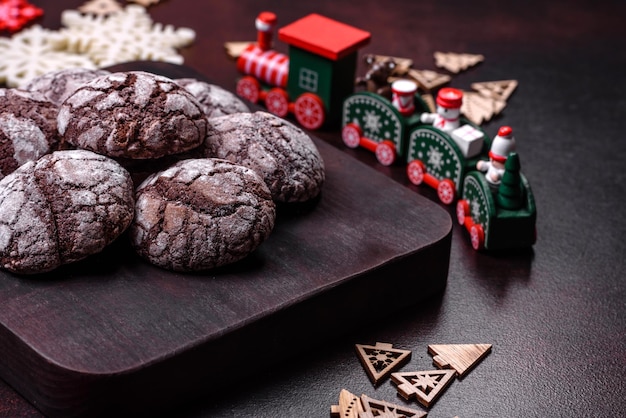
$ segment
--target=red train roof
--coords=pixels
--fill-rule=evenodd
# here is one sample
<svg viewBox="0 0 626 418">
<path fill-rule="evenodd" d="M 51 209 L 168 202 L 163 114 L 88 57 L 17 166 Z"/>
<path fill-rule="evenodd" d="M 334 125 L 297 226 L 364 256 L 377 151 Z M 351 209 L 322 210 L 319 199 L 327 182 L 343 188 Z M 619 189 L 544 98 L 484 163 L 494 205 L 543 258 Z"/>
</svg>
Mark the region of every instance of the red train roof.
<svg viewBox="0 0 626 418">
<path fill-rule="evenodd" d="M 317 14 L 310 14 L 280 29 L 278 32 L 279 39 L 286 43 L 300 48 L 332 60 L 337 60 L 347 55 L 368 44 L 371 37 L 370 33 L 351 26 Z"/>
</svg>

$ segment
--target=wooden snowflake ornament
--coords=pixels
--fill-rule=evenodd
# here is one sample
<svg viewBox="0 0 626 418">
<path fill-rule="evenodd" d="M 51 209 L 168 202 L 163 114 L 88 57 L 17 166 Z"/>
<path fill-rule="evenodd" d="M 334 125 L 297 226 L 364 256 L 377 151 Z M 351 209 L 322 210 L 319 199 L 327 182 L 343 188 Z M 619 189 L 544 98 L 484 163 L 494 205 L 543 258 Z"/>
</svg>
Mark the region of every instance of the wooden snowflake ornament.
<svg viewBox="0 0 626 418">
<path fill-rule="evenodd" d="M 412 372 L 392 373 L 391 377 L 393 382 L 397 385 L 397 391 L 404 399 L 409 400 L 414 397 L 424 406 L 428 408 L 433 405 L 436 400 L 443 392 L 453 380 L 456 374 L 456 370 L 433 370 L 431 371 L 422 371 Z"/>
<path fill-rule="evenodd" d="M 479 54 L 456 53 L 450 52 L 435 52 L 434 55 L 436 66 L 447 70 L 453 73 L 458 73 L 478 64 L 484 60 L 484 56 Z"/>
<path fill-rule="evenodd" d="M 375 346 L 356 344 L 357 354 L 371 381 L 376 385 L 389 376 L 395 370 L 407 362 L 411 356 L 411 351 L 393 348 L 392 344 L 377 342 Z"/>
<path fill-rule="evenodd" d="M 434 355 L 433 362 L 437 367 L 444 369 L 452 369 L 456 371 L 460 378 L 464 377 L 471 369 L 490 353 L 492 346 L 491 344 L 453 344 L 449 345 L 429 345 L 428 350 L 431 355 Z"/>
<path fill-rule="evenodd" d="M 43 15 L 43 10 L 31 4 L 25 0 L 0 0 L 0 31 L 16 32 L 20 30 L 33 20 Z"/>
</svg>

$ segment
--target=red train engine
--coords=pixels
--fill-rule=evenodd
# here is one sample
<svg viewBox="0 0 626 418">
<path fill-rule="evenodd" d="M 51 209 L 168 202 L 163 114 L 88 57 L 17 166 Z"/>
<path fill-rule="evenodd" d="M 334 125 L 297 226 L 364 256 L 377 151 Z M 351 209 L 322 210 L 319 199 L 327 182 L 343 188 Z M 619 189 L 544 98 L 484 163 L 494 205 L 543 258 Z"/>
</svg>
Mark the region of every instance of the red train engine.
<svg viewBox="0 0 626 418">
<path fill-rule="evenodd" d="M 278 38 L 289 45 L 289 54 L 285 55 L 272 49 L 272 35 L 277 19 L 272 12 L 261 12 L 256 20 L 257 42 L 250 44 L 237 60 L 237 70 L 246 75 L 237 82 L 237 94 L 253 103 L 264 103 L 268 111 L 282 117 L 293 114 L 300 125 L 311 130 L 339 122 L 344 99 L 353 93 L 358 49 L 370 42 L 370 33 L 317 14 L 310 14 L 278 30 Z"/>
</svg>

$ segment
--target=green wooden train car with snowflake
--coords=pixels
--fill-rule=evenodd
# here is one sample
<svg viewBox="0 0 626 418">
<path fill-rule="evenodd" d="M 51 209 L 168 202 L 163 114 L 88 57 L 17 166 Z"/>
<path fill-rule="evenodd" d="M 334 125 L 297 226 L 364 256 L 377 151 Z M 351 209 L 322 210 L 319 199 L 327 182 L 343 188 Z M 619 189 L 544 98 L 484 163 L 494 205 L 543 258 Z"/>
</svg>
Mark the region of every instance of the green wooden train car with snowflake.
<svg viewBox="0 0 626 418">
<path fill-rule="evenodd" d="M 254 103 L 264 104 L 268 111 L 283 118 L 292 113 L 300 125 L 311 130 L 339 123 L 339 117 L 344 98 L 353 93 L 358 49 L 369 43 L 370 33 L 314 13 L 304 17 L 278 30 L 278 37 L 289 46 L 289 54 L 285 55 L 272 49 L 272 32 L 277 20 L 273 12 L 261 12 L 256 19 L 257 42 L 251 44 L 242 52 L 237 61 L 238 70 L 245 75 L 237 81 L 236 94 Z"/>
<path fill-rule="evenodd" d="M 479 127 L 460 117 L 460 109 L 462 101 L 462 91 L 451 88 L 441 89 L 437 96 L 437 113 L 429 113 L 428 107 L 417 92 L 417 86 L 408 80 L 399 80 L 392 84 L 392 101 L 371 92 L 358 92 L 344 100 L 342 123 L 342 138 L 345 144 L 351 148 L 362 147 L 374 152 L 378 161 L 384 165 L 390 165 L 398 161 L 405 163 L 408 178 L 415 185 L 425 184 L 437 190 L 438 197 L 444 204 L 451 204 L 461 195 L 463 179 L 468 171 L 474 170 L 479 159 L 486 157 L 490 146 L 490 139 Z"/>
<path fill-rule="evenodd" d="M 517 153 L 511 152 L 506 159 L 502 173 L 496 181 L 489 178 L 489 172 L 485 174 L 479 171 L 470 172 L 464 179 L 463 194 L 457 202 L 456 213 L 459 224 L 463 225 L 468 232 L 471 240 L 472 247 L 477 250 L 496 250 L 524 248 L 534 245 L 536 238 L 536 209 L 534 197 L 529 183 L 525 176 L 521 173 L 520 160 Z"/>
</svg>

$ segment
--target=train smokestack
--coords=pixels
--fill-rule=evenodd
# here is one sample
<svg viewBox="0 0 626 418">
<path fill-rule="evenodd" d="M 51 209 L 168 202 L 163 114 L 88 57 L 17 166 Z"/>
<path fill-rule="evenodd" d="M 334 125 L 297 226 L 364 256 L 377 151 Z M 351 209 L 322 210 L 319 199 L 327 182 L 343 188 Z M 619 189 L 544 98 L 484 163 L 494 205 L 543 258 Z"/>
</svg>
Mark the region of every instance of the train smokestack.
<svg viewBox="0 0 626 418">
<path fill-rule="evenodd" d="M 275 14 L 271 12 L 261 12 L 258 16 L 255 21 L 255 25 L 257 30 L 257 43 L 259 48 L 264 51 L 271 49 L 272 47 L 273 30 L 277 21 L 277 18 Z"/>
</svg>

